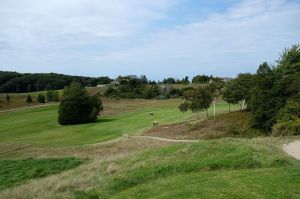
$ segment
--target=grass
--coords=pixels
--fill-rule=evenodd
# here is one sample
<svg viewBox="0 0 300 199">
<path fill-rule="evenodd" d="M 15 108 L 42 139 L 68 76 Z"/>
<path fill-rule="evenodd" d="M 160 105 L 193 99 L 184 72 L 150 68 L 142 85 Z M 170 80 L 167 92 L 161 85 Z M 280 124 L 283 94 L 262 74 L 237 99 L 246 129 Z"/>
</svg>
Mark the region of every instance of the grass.
<svg viewBox="0 0 300 199">
<path fill-rule="evenodd" d="M 82 163 L 82 160 L 74 158 L 64 158 L 60 159 L 35 159 L 13 160 L 0 160 L 0 190 L 10 187 L 18 185 L 30 179 L 47 176 L 47 175 L 56 174 L 61 172 L 75 167 Z"/>
<path fill-rule="evenodd" d="M 222 171 L 200 172 L 181 175 L 171 176 L 165 178 L 161 178 L 150 183 L 140 185 L 124 191 L 113 197 L 114 198 L 155 198 L 159 199 L 168 198 L 204 198 L 208 199 L 223 198 L 239 198 L 248 199 L 259 198 L 264 199 L 268 198 L 295 199 L 300 197 L 299 185 L 300 181 L 300 169 L 294 167 L 292 168 L 281 168 L 259 169 L 253 169 Z"/>
<path fill-rule="evenodd" d="M 0 198 L 129 198 L 205 198 L 209 199 L 218 198 L 300 198 L 300 162 L 288 156 L 281 151 L 282 144 L 289 140 L 297 139 L 297 137 L 279 138 L 264 137 L 248 139 L 242 138 L 223 138 L 211 140 L 207 139 L 194 143 L 177 144 L 138 137 L 124 139 L 104 144 L 89 145 L 114 139 L 126 134 L 131 135 L 137 135 L 145 129 L 151 128 L 154 120 L 164 124 L 197 118 L 193 113 L 181 114 L 178 110 L 179 99 L 165 100 L 114 100 L 104 99 L 105 110 L 103 116 L 95 123 L 70 126 L 61 126 L 57 124 L 57 105 L 0 114 L 0 147 L 1 151 L 0 168 Z M 187 126 L 193 130 L 198 131 L 202 129 L 213 131 L 223 131 L 231 135 L 240 135 L 249 130 L 249 113 L 236 112 L 228 114 L 220 115 L 216 118 L 201 122 L 193 126 Z M 218 113 L 225 113 L 228 109 L 228 105 L 221 102 L 217 106 Z M 85 158 L 90 159 L 84 164 L 76 168 Z M 41 157 L 47 159 L 30 159 L 26 157 Z M 148 112 L 154 112 L 156 116 L 150 117 Z M 79 158 L 63 158 L 72 156 Z M 20 159 L 8 160 L 13 157 Z"/>
<path fill-rule="evenodd" d="M 300 191 L 297 187 L 300 181 L 300 173 L 299 162 L 289 158 L 275 147 L 265 145 L 255 144 L 242 139 L 221 139 L 219 140 L 206 140 L 196 144 L 181 144 L 152 150 L 127 158 L 107 163 L 106 168 L 110 167 L 114 164 L 115 169 L 114 173 L 109 173 L 106 180 L 102 188 L 91 191 L 85 192 L 80 191 L 76 193 L 77 198 L 157 198 L 267 198 L 272 198 L 277 195 L 281 198 L 296 198 L 300 197 Z M 239 192 L 243 189 L 243 193 Z"/>
<path fill-rule="evenodd" d="M 78 146 L 111 140 L 120 137 L 125 134 L 131 135 L 141 131 L 146 128 L 151 128 L 153 121 L 157 121 L 162 124 L 178 121 L 186 120 L 194 116 L 192 113 L 183 114 L 179 112 L 177 105 L 180 101 L 167 101 L 152 100 L 150 104 L 145 104 L 131 105 L 132 106 L 137 106 L 130 111 L 125 111 L 119 110 L 119 114 L 101 116 L 95 123 L 69 126 L 60 126 L 57 121 L 57 107 L 56 105 L 8 113 L 0 115 L 0 143 L 5 143 L 26 144 L 44 146 L 56 146 L 61 147 Z M 225 111 L 227 104 L 218 104 L 218 111 Z M 149 116 L 150 111 L 155 113 L 154 117 Z M 126 104 L 124 104 L 125 110 L 126 108 Z M 115 103 L 122 103 L 120 101 Z"/>
</svg>

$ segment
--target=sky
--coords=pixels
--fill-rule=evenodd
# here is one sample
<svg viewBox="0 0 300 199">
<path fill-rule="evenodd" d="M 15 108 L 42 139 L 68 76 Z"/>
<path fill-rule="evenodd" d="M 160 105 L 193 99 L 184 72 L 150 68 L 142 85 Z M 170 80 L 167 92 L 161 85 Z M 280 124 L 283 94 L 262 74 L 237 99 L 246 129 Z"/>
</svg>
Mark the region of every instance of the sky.
<svg viewBox="0 0 300 199">
<path fill-rule="evenodd" d="M 187 75 L 191 77 L 198 74 L 202 74 L 226 77 L 233 77 L 240 73 L 255 72 L 260 63 L 265 62 L 274 63 L 279 57 L 282 51 L 294 44 L 300 43 L 300 0 L 155 0 L 27 0 L 0 0 L 0 70 L 23 72 L 53 72 L 74 75 L 115 77 L 119 75 L 145 74 L 150 79 L 157 80 L 167 77 L 181 78 Z"/>
</svg>

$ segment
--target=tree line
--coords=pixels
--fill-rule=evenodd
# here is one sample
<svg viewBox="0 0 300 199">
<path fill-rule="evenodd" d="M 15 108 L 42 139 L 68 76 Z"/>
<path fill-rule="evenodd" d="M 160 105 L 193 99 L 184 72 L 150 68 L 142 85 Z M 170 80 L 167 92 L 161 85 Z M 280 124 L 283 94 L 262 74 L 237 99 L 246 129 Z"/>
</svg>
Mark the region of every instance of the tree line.
<svg viewBox="0 0 300 199">
<path fill-rule="evenodd" d="M 161 81 L 152 81 L 148 80 L 146 76 L 142 75 L 139 77 L 135 75 L 123 76 L 118 77 L 114 80 L 108 77 L 95 77 L 73 76 L 54 73 L 21 73 L 5 71 L 0 71 L 0 93 L 19 93 L 40 91 L 49 90 L 58 90 L 70 85 L 74 81 L 79 83 L 85 87 L 94 87 L 98 85 L 105 84 L 109 84 L 117 82 L 117 85 L 122 85 L 126 84 L 130 81 L 135 84 L 134 80 L 144 85 L 169 84 L 183 84 L 187 85 L 191 83 L 210 83 L 208 82 L 217 78 L 217 77 L 202 75 L 198 75 L 192 78 L 192 81 L 190 81 L 188 76 L 181 79 L 171 78 L 173 77 L 165 78 Z M 137 92 L 140 90 L 138 88 Z M 151 87 L 148 88 L 151 89 Z"/>
<path fill-rule="evenodd" d="M 285 49 L 276 62 L 271 65 L 266 62 L 260 64 L 255 74 L 246 73 L 240 74 L 235 78 L 223 85 L 214 81 L 207 86 L 190 90 L 184 93 L 183 92 L 184 101 L 179 107 L 180 111 L 184 112 L 191 110 L 194 112 L 198 112 L 207 109 L 218 95 L 222 95 L 223 99 L 229 104 L 229 112 L 230 110 L 230 104 L 241 104 L 241 110 L 251 111 L 251 124 L 253 128 L 262 130 L 266 133 L 272 133 L 275 135 L 300 135 L 300 45 L 293 45 L 290 49 Z"/>
<path fill-rule="evenodd" d="M 18 93 L 31 92 L 49 90 L 57 90 L 62 89 L 66 86 L 71 84 L 72 81 L 78 82 L 84 86 L 96 86 L 100 84 L 109 84 L 113 80 L 108 77 L 92 77 L 74 76 L 52 73 L 21 73 L 4 71 L 0 71 L 0 93 Z"/>
</svg>

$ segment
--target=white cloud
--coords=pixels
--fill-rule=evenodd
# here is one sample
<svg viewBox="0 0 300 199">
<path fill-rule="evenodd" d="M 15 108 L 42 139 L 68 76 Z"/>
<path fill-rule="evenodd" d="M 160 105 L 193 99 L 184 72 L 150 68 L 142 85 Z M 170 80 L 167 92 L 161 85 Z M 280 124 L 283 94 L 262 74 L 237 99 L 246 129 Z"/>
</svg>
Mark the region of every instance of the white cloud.
<svg viewBox="0 0 300 199">
<path fill-rule="evenodd" d="M 140 70 L 146 73 L 150 72 L 149 68 L 157 66 L 164 67 L 162 76 L 167 74 L 175 76 L 187 74 L 208 73 L 223 75 L 233 75 L 242 72 L 254 72 L 259 63 L 266 61 L 271 62 L 278 58 L 279 53 L 286 47 L 300 42 L 300 4 L 281 0 L 268 1 L 258 0 L 254 1 L 245 1 L 229 9 L 228 12 L 221 14 L 213 14 L 203 21 L 197 21 L 192 23 L 179 26 L 153 34 L 145 39 L 144 45 L 134 49 L 124 54 L 123 60 L 119 61 L 140 66 L 148 66 Z M 107 62 L 108 63 L 116 57 L 112 56 Z"/>
<path fill-rule="evenodd" d="M 186 74 L 209 73 L 220 75 L 233 75 L 239 72 L 253 72 L 261 61 L 273 61 L 277 58 L 280 51 L 294 43 L 299 43 L 300 27 L 300 2 L 284 0 L 246 0 L 239 3 L 222 13 L 213 13 L 199 21 L 181 25 L 171 24 L 157 28 L 155 24 L 169 17 L 174 17 L 168 12 L 171 7 L 185 2 L 181 0 L 89 0 L 53 0 L 49 1 L 27 0 L 0 0 L 0 63 L 0 69 L 35 72 L 48 71 L 88 75 L 111 75 L 141 73 L 149 74 L 152 78 L 158 78 L 169 75 L 180 77 Z"/>
</svg>

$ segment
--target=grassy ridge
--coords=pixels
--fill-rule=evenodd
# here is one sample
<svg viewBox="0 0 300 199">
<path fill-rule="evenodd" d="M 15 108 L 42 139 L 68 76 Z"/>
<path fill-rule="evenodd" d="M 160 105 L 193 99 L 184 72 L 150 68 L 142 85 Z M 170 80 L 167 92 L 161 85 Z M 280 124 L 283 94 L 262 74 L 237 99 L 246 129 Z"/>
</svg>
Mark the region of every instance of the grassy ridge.
<svg viewBox="0 0 300 199">
<path fill-rule="evenodd" d="M 39 177 L 43 177 L 49 175 L 58 173 L 75 167 L 82 163 L 82 160 L 74 158 L 64 158 L 62 159 L 36 159 L 14 160 L 0 160 L 0 190 L 9 187 L 15 186 L 24 182 L 27 180 Z"/>
<path fill-rule="evenodd" d="M 78 199 L 93 196 L 98 196 L 101 198 L 108 198 L 112 197 L 119 198 L 181 198 L 187 194 L 186 196 L 206 196 L 209 198 L 219 198 L 222 194 L 226 193 L 226 198 L 230 198 L 230 193 L 238 193 L 233 191 L 234 187 L 231 187 L 228 183 L 234 184 L 245 187 L 258 180 L 256 176 L 265 175 L 272 183 L 281 184 L 280 177 L 285 183 L 295 177 L 292 183 L 286 184 L 287 192 L 279 187 L 277 191 L 282 192 L 282 196 L 288 196 L 292 190 L 300 180 L 300 174 L 299 163 L 288 158 L 281 152 L 269 146 L 256 146 L 244 140 L 228 139 L 221 139 L 219 140 L 206 140 L 196 144 L 182 144 L 153 150 L 139 154 L 130 158 L 117 161 L 107 164 L 107 168 L 114 166 L 115 171 L 107 177 L 107 183 L 102 190 L 96 190 L 93 192 L 77 192 Z M 274 189 L 274 184 L 268 184 L 268 179 L 266 179 L 259 185 L 265 185 L 264 189 L 259 189 L 256 191 L 250 187 L 248 191 L 253 194 L 263 195 Z M 281 171 L 283 170 L 291 170 L 288 176 L 280 175 L 273 179 L 271 175 L 272 171 Z M 224 192 L 215 193 L 217 187 L 224 189 Z M 187 186 L 190 178 L 193 182 L 191 186 Z M 300 191 L 295 191 L 298 197 L 300 195 Z M 252 170 L 254 176 L 251 175 Z"/>
</svg>

